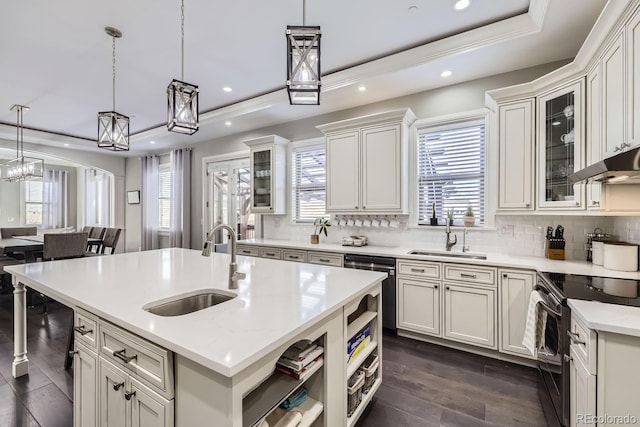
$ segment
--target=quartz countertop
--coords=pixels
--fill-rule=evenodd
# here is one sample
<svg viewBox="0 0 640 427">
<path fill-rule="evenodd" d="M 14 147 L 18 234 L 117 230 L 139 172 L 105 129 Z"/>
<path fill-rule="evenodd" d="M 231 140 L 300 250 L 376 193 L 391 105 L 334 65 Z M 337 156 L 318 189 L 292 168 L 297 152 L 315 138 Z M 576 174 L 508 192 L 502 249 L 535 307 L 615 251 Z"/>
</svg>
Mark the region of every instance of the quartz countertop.
<svg viewBox="0 0 640 427">
<path fill-rule="evenodd" d="M 493 253 L 481 253 L 472 251 L 467 254 L 474 255 L 486 255 L 486 260 L 440 256 L 429 256 L 408 254 L 413 250 L 420 250 L 447 253 L 443 250 L 430 247 L 421 247 L 417 245 L 409 247 L 395 247 L 370 245 L 361 247 L 349 246 L 343 246 L 337 243 L 326 243 L 312 244 L 307 241 L 279 240 L 274 239 L 251 239 L 238 242 L 241 244 L 298 249 L 302 250 L 332 252 L 346 254 L 357 254 L 394 257 L 403 259 L 430 260 L 443 262 L 458 263 L 528 269 L 544 272 L 548 272 L 631 279 L 640 280 L 640 272 L 625 272 L 606 269 L 586 261 L 568 260 L 551 260 L 539 257 L 522 257 Z M 461 250 L 454 248 L 452 253 L 462 254 Z"/>
<path fill-rule="evenodd" d="M 238 271 L 246 274 L 246 279 L 239 281 L 239 290 L 228 290 L 229 254 L 215 254 L 205 258 L 196 250 L 173 248 L 159 250 L 27 264 L 7 267 L 7 271 L 29 286 L 71 307 L 81 307 L 117 325 L 228 377 L 233 376 L 305 330 L 326 318 L 344 305 L 369 291 L 387 275 L 382 273 L 238 256 Z M 155 301 L 173 299 L 178 295 L 206 289 L 236 293 L 236 298 L 216 306 L 180 316 L 162 317 L 143 310 L 143 306 Z"/>
<path fill-rule="evenodd" d="M 640 337 L 640 307 L 625 306 L 594 301 L 588 301 L 569 299 L 568 303 L 571 310 L 572 316 L 577 316 L 585 325 L 591 329 L 602 332 L 609 332 L 633 336 Z"/>
</svg>

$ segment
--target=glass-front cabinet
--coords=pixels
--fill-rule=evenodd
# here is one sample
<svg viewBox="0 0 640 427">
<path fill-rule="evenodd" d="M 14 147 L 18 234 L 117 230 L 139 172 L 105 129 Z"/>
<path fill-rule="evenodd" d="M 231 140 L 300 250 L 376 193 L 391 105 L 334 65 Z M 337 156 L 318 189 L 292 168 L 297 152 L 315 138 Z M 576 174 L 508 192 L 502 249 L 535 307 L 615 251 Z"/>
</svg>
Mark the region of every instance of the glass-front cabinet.
<svg viewBox="0 0 640 427">
<path fill-rule="evenodd" d="M 578 82 L 538 97 L 538 207 L 542 209 L 584 209 L 584 184 L 573 184 L 568 177 L 574 172 L 584 167 L 584 141 L 582 127 L 583 108 L 582 93 L 583 84 L 582 80 Z"/>
<path fill-rule="evenodd" d="M 269 148 L 253 150 L 251 154 L 251 168 L 253 176 L 252 209 L 273 207 L 272 199 L 273 195 L 272 188 L 272 148 Z"/>
<path fill-rule="evenodd" d="M 281 214 L 285 213 L 286 145 L 290 141 L 275 135 L 244 141 L 250 148 L 251 192 L 250 213 L 262 213 Z"/>
</svg>

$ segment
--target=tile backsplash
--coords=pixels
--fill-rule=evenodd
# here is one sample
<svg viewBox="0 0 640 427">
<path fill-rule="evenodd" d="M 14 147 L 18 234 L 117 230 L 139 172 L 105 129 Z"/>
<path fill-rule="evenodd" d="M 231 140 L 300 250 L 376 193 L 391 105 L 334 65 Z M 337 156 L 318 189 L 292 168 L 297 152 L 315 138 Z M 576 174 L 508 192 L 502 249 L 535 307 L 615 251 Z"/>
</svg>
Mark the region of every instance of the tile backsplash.
<svg viewBox="0 0 640 427">
<path fill-rule="evenodd" d="M 495 227 L 490 229 L 468 228 L 467 244 L 472 252 L 492 252 L 520 256 L 530 256 L 543 257 L 546 228 L 551 225 L 554 229 L 561 224 L 565 229 L 564 236 L 566 240 L 565 259 L 586 260 L 586 234 L 598 227 L 616 239 L 640 243 L 640 217 L 551 216 L 523 216 L 505 215 L 496 216 Z M 407 217 L 398 216 L 398 227 L 369 227 L 341 226 L 332 221 L 328 237 L 321 236 L 321 241 L 339 244 L 344 236 L 357 235 L 367 235 L 370 245 L 387 246 L 404 246 L 443 250 L 445 246 L 445 235 L 443 226 L 433 227 L 429 226 L 407 227 Z M 283 239 L 307 242 L 313 230 L 313 226 L 309 224 L 292 224 L 289 218 L 265 215 L 263 219 L 264 237 L 268 239 Z M 463 227 L 453 226 L 452 233 L 457 235 L 458 241 L 453 250 L 461 250 L 463 237 Z"/>
</svg>

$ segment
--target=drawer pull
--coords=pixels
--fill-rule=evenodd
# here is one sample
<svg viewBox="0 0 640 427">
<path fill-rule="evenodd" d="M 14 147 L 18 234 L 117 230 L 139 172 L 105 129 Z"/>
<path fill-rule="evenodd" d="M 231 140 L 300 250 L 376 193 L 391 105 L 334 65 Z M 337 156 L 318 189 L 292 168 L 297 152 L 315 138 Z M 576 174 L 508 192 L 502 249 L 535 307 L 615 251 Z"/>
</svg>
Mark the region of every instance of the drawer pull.
<svg viewBox="0 0 640 427">
<path fill-rule="evenodd" d="M 129 363 L 133 360 L 137 360 L 137 355 L 130 356 L 126 356 L 126 349 L 122 349 L 122 350 L 115 351 L 113 352 L 113 356 L 125 362 L 125 363 Z"/>
<path fill-rule="evenodd" d="M 78 351 L 73 350 L 69 350 L 71 351 L 68 351 L 68 355 L 70 358 L 75 356 L 77 353 L 78 355 Z"/>
<path fill-rule="evenodd" d="M 504 273 L 503 274 L 503 278 L 508 278 L 508 274 Z"/>
<path fill-rule="evenodd" d="M 124 386 L 124 382 L 120 382 L 122 383 L 113 384 L 113 388 L 116 392 L 117 391 L 123 386 Z"/>
<path fill-rule="evenodd" d="M 477 278 L 476 274 L 460 273 L 461 277 L 468 278 L 476 279 Z"/>
<path fill-rule="evenodd" d="M 424 273 L 425 271 L 425 269 L 411 268 L 412 273 L 413 272 L 420 273 Z"/>
<path fill-rule="evenodd" d="M 450 287 L 448 286 L 445 287 L 446 290 L 450 290 Z"/>
<path fill-rule="evenodd" d="M 291 255 L 288 257 L 291 259 L 299 259 L 299 256 Z"/>
<path fill-rule="evenodd" d="M 574 344 L 586 345 L 586 342 L 581 340 L 580 341 L 580 337 L 579 333 L 575 333 L 570 331 L 567 331 L 567 333 L 571 340 Z"/>
<path fill-rule="evenodd" d="M 240 252 L 247 254 L 251 254 L 251 251 L 249 250 L 243 250 Z"/>
<path fill-rule="evenodd" d="M 84 336 L 85 335 L 94 331 L 92 329 L 86 330 L 84 325 L 81 326 L 76 326 L 72 329 L 75 329 L 73 330 Z"/>
<path fill-rule="evenodd" d="M 434 289 L 438 289 L 438 285 L 434 285 Z"/>
<path fill-rule="evenodd" d="M 328 263 L 332 261 L 330 259 L 326 259 L 320 258 L 319 261 L 321 262 Z"/>
<path fill-rule="evenodd" d="M 136 395 L 136 391 L 131 391 L 133 392 L 126 392 L 124 397 L 125 397 L 126 400 L 131 400 L 132 397 Z"/>
<path fill-rule="evenodd" d="M 275 253 L 265 253 L 266 256 L 271 256 L 271 257 L 275 256 Z"/>
</svg>

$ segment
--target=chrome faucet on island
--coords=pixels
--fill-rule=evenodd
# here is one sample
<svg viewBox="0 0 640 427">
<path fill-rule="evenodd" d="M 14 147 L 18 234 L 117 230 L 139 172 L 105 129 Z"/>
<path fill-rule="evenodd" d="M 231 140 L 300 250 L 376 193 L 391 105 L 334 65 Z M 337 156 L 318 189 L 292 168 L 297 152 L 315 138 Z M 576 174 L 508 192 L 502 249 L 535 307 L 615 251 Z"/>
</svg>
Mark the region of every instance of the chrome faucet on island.
<svg viewBox="0 0 640 427">
<path fill-rule="evenodd" d="M 447 219 L 445 227 L 446 239 L 446 251 L 450 251 L 453 246 L 457 244 L 457 235 L 454 234 L 454 238 L 453 242 L 450 238 L 451 230 L 450 225 L 448 220 Z"/>
<path fill-rule="evenodd" d="M 220 224 L 211 229 L 207 234 L 206 240 L 203 247 L 202 256 L 209 257 L 212 251 L 214 235 L 218 230 L 223 229 L 228 230 L 229 240 L 229 251 L 231 255 L 231 260 L 229 268 L 229 274 L 228 285 L 229 289 L 238 289 L 237 281 L 246 278 L 246 274 L 237 271 L 236 252 L 236 234 L 233 228 L 225 224 Z"/>
</svg>

